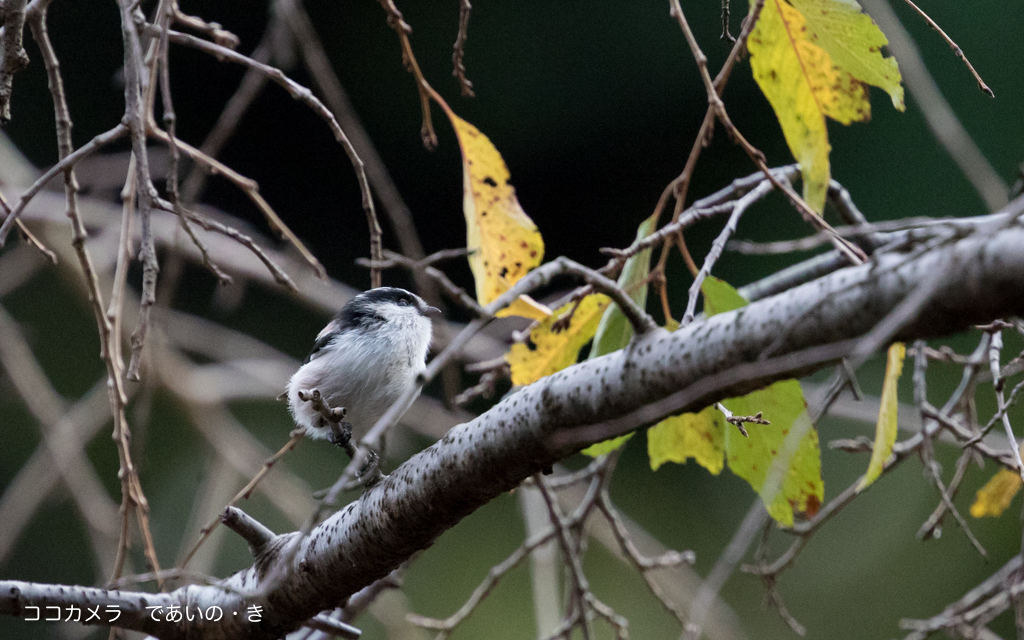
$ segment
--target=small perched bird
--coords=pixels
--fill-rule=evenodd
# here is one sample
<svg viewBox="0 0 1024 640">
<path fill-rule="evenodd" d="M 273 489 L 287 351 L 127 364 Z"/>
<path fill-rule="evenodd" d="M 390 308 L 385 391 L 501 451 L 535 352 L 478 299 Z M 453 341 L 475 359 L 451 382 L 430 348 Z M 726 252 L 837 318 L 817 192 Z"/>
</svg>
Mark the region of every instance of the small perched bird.
<svg viewBox="0 0 1024 640">
<path fill-rule="evenodd" d="M 296 423 L 311 438 L 329 439 L 336 444 L 347 445 L 349 433 L 339 436 L 314 408 L 312 402 L 299 398 L 299 392 L 317 390 L 330 407 L 346 409 L 345 423 L 350 424 L 356 438 L 365 434 L 415 381 L 418 374 L 423 371 L 432 332 L 431 322 L 427 314 L 440 312 L 415 294 L 400 288 L 380 287 L 357 295 L 345 305 L 338 314 L 319 334 L 309 355 L 288 383 L 286 394 L 290 410 Z"/>
</svg>

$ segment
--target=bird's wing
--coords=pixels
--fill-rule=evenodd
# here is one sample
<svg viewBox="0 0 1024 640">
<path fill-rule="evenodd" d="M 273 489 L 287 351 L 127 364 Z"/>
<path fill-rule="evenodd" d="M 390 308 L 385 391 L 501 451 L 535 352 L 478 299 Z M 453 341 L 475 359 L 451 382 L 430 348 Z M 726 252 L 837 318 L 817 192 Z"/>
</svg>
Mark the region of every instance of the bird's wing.
<svg viewBox="0 0 1024 640">
<path fill-rule="evenodd" d="M 324 327 L 324 329 L 319 333 L 312 349 L 303 362 L 305 364 L 313 360 L 321 355 L 322 350 L 338 335 L 340 327 L 337 319 L 334 319 Z"/>
</svg>

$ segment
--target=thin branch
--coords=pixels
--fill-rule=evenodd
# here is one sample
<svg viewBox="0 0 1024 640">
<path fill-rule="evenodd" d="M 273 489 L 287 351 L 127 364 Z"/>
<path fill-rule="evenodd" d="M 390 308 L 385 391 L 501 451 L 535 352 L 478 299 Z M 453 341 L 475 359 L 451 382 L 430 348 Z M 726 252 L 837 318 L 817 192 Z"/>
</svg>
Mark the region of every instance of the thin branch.
<svg viewBox="0 0 1024 640">
<path fill-rule="evenodd" d="M 966 57 L 962 50 L 945 32 L 938 24 L 911 0 L 903 0 L 912 8 L 926 21 L 931 28 L 938 32 L 943 39 L 950 47 L 956 56 L 962 60 L 978 84 L 979 89 L 994 99 L 994 93 L 990 87 L 986 84 L 970 62 Z"/>
<path fill-rule="evenodd" d="M 405 22 L 403 16 L 392 0 L 378 0 L 387 14 L 387 24 L 398 34 L 402 51 L 403 64 L 414 76 L 419 94 L 423 119 L 421 131 L 421 135 L 425 147 L 431 151 L 437 147 L 437 137 L 433 127 L 430 108 L 430 101 L 433 90 L 425 78 L 413 53 L 409 36 L 413 29 Z"/>
<path fill-rule="evenodd" d="M 998 411 L 1005 429 L 1010 448 L 1017 466 L 1017 472 L 1024 481 L 1024 462 L 1021 458 L 1020 447 L 1013 431 L 1006 408 L 1006 402 L 1003 385 L 1000 378 L 1000 356 L 1002 348 L 1002 331 L 993 331 L 989 348 L 989 362 L 998 404 Z"/>
<path fill-rule="evenodd" d="M 200 152 L 211 158 L 215 158 L 233 134 L 248 109 L 253 103 L 268 82 L 267 75 L 249 67 L 245 73 L 238 87 L 221 112 L 217 121 L 200 146 Z M 196 162 L 192 167 L 182 186 L 181 194 L 183 203 L 189 206 L 195 203 L 204 189 L 208 174 L 203 164 Z M 270 63 L 274 29 L 280 28 L 276 21 L 271 21 L 260 42 L 250 55 L 253 60 L 263 63 Z"/>
<path fill-rule="evenodd" d="M 61 157 L 60 161 L 45 172 L 27 189 L 20 196 L 18 201 L 12 209 L 0 228 L 0 247 L 3 247 L 12 226 L 35 195 L 41 190 L 59 173 L 64 172 L 100 148 L 114 142 L 127 134 L 129 130 L 125 124 L 121 123 L 112 129 L 96 136 L 85 145 Z"/>
<path fill-rule="evenodd" d="M 306 105 L 327 124 L 335 138 L 345 151 L 355 171 L 362 198 L 362 205 L 367 217 L 370 233 L 371 259 L 381 261 L 382 233 L 376 214 L 375 207 L 363 163 L 349 139 L 338 123 L 333 114 L 309 89 L 300 85 L 289 78 L 280 70 L 218 45 L 194 37 L 189 35 L 171 31 L 168 36 L 172 42 L 188 46 L 232 62 L 257 70 L 282 87 L 295 99 Z M 380 286 L 379 272 L 371 272 L 371 288 Z"/>
<path fill-rule="evenodd" d="M 443 250 L 419 260 L 415 260 L 389 250 L 383 250 L 384 261 L 376 263 L 358 257 L 356 261 L 358 265 L 370 268 L 385 269 L 397 266 L 401 266 L 409 270 L 414 274 L 424 274 L 434 281 L 447 296 L 457 303 L 473 313 L 478 317 L 484 317 L 486 313 L 480 304 L 462 288 L 452 282 L 445 273 L 432 266 L 437 261 L 451 257 L 466 256 L 466 251 L 462 249 L 456 250 Z"/>
<path fill-rule="evenodd" d="M 225 507 L 225 511 L 230 508 L 241 499 L 248 498 L 259 483 L 281 457 L 293 449 L 304 437 L 303 431 L 296 430 L 292 432 L 290 440 L 269 458 L 265 460 L 262 468 L 232 499 Z M 216 526 L 223 521 L 219 515 L 200 531 L 200 538 L 179 565 L 179 569 L 184 569 L 195 554 L 212 533 Z"/>
<path fill-rule="evenodd" d="M 254 558 L 259 558 L 267 546 L 276 536 L 270 529 L 240 509 L 233 506 L 227 506 L 218 518 L 220 522 L 243 538 L 248 544 Z"/>
<path fill-rule="evenodd" d="M 763 413 L 759 411 L 755 415 L 741 416 L 734 415 L 733 412 L 720 403 L 715 403 L 715 408 L 721 412 L 728 423 L 733 424 L 745 438 L 750 436 L 743 425 L 746 423 L 762 425 L 770 425 L 771 422 L 763 418 Z"/>
<path fill-rule="evenodd" d="M 196 162 L 204 166 L 211 172 L 222 176 L 241 190 L 257 207 L 264 216 L 273 232 L 288 241 L 299 253 L 303 259 L 314 271 L 318 278 L 323 279 L 327 277 L 325 269 L 319 261 L 287 226 L 259 192 L 259 186 L 257 182 L 238 173 L 226 165 L 179 139 L 177 143 L 178 148 Z M 158 129 L 151 127 L 148 135 L 168 145 L 169 139 L 166 133 Z"/>
<path fill-rule="evenodd" d="M 460 0 L 460 5 L 459 26 L 453 54 L 453 75 L 458 79 L 461 89 L 461 95 L 464 97 L 474 97 L 475 94 L 472 89 L 472 84 L 466 76 L 466 69 L 463 61 L 465 52 L 464 49 L 467 36 L 468 24 L 472 7 L 469 0 Z"/>
<path fill-rule="evenodd" d="M 45 246 L 31 231 L 20 218 L 16 223 L 21 237 L 31 246 L 45 257 L 53 264 L 57 264 L 58 262 L 56 254 Z M 11 208 L 1 192 L 0 193 L 0 210 L 4 215 L 4 220 L 11 212 Z"/>
<path fill-rule="evenodd" d="M 664 190 L 654 211 L 659 218 L 670 194 L 676 199 L 672 222 L 676 222 L 685 207 L 688 190 L 698 160 L 705 146 L 709 143 L 715 118 L 714 108 L 709 105 L 682 172 Z M 746 50 L 746 42 L 763 9 L 765 0 L 755 0 L 740 33 L 720 71 L 716 76 L 714 84 L 717 95 L 721 95 L 732 69 Z M 669 306 L 666 283 L 662 278 L 656 281 L 665 317 L 673 317 Z M 654 272 L 664 274 L 671 243 L 667 243 L 663 249 Z M 679 235 L 680 249 L 685 257 L 690 256 Z M 697 271 L 694 265 L 690 264 L 692 274 Z"/>
<path fill-rule="evenodd" d="M 612 503 L 608 491 L 603 489 L 596 504 L 610 524 L 615 538 L 627 558 L 641 574 L 655 598 L 678 620 L 681 625 L 685 625 L 686 619 L 685 612 L 671 601 L 657 582 L 650 574 L 652 570 L 662 568 L 695 563 L 695 554 L 691 551 L 681 552 L 670 550 L 658 557 L 652 558 L 645 557 L 636 547 L 618 511 Z"/>
<path fill-rule="evenodd" d="M 915 99 L 935 137 L 955 162 L 990 211 L 997 211 L 1007 203 L 1007 186 L 985 157 L 958 118 L 929 71 L 912 37 L 902 24 L 887 0 L 865 0 L 862 4 L 886 35 L 892 52 L 899 61 L 902 76 L 911 94 Z"/>
<path fill-rule="evenodd" d="M 766 196 L 773 188 L 772 184 L 766 180 L 753 190 L 737 200 L 730 216 L 725 226 L 713 243 L 700 270 L 691 285 L 686 310 L 679 326 L 684 326 L 692 322 L 695 316 L 696 303 L 704 281 L 721 255 L 729 239 L 735 232 L 741 217 L 749 207 Z"/>
<path fill-rule="evenodd" d="M 150 215 L 155 189 L 150 180 L 147 157 L 141 90 L 143 65 L 141 47 L 131 14 L 134 6 L 131 0 L 117 0 L 120 11 L 124 53 L 125 81 L 125 117 L 131 136 L 136 165 L 135 179 L 139 189 L 139 202 L 143 231 L 142 259 L 144 263 L 143 294 L 138 327 L 132 337 L 133 360 L 138 362 L 146 330 L 147 314 L 155 298 L 156 273 L 158 268 L 150 225 Z M 160 568 L 149 527 L 149 509 L 136 468 L 131 457 L 129 424 L 126 419 L 115 419 L 114 437 L 119 455 L 119 476 L 122 486 L 122 508 L 124 521 L 118 555 L 122 560 L 127 549 L 127 520 L 130 511 L 134 511 L 142 536 L 146 558 L 153 572 L 159 572 Z M 123 415 L 124 409 L 123 390 L 117 389 L 118 402 L 114 403 Z M 112 580 L 120 576 L 121 564 L 117 562 Z M 121 385 L 119 373 L 115 368 L 114 375 L 118 376 L 117 384 Z M 108 345 L 117 338 L 111 335 Z M 117 369 L 122 365 L 118 356 Z"/>
</svg>

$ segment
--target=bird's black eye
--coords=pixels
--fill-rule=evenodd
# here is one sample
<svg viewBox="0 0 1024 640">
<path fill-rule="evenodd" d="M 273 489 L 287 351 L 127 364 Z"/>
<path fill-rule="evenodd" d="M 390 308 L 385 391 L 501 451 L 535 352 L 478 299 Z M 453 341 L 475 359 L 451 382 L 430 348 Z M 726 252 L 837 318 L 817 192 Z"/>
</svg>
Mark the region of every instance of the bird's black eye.
<svg viewBox="0 0 1024 640">
<path fill-rule="evenodd" d="M 398 302 L 398 305 L 401 306 L 407 306 L 409 305 L 409 301 L 404 299 L 400 299 Z"/>
</svg>

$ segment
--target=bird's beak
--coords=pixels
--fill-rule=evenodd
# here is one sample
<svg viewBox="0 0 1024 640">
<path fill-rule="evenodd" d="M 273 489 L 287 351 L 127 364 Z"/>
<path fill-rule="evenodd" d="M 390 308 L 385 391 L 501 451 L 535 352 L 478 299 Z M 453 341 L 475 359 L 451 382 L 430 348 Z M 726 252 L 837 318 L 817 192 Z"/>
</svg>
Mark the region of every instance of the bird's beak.
<svg viewBox="0 0 1024 640">
<path fill-rule="evenodd" d="M 441 316 L 441 312 L 437 307 L 427 305 L 423 310 L 423 314 L 426 315 Z"/>
</svg>

